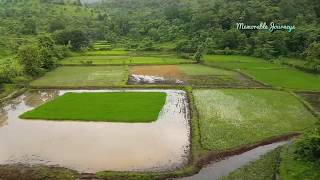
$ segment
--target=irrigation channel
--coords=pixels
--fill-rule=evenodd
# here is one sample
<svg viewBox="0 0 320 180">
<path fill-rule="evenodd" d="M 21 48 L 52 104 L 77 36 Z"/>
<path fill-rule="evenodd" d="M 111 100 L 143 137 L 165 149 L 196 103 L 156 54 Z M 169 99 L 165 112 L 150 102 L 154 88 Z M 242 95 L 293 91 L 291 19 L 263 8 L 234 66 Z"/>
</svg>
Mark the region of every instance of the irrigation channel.
<svg viewBox="0 0 320 180">
<path fill-rule="evenodd" d="M 201 169 L 199 173 L 193 176 L 179 179 L 182 180 L 216 180 L 228 175 L 228 174 L 245 165 L 252 161 L 256 160 L 263 155 L 285 144 L 289 143 L 289 141 L 281 141 L 283 142 L 278 142 L 267 145 L 261 146 L 241 154 L 232 156 L 217 162 L 213 162 L 210 164 Z"/>
<path fill-rule="evenodd" d="M 184 166 L 188 163 L 190 140 L 189 114 L 187 98 L 185 91 L 175 90 L 38 90 L 27 92 L 19 97 L 5 104 L 0 110 L 0 164 L 16 164 L 57 166 L 69 168 L 84 173 L 93 173 L 106 170 L 119 171 L 165 171 L 175 169 Z M 53 121 L 39 120 L 24 120 L 19 118 L 19 115 L 36 107 L 67 92 L 121 92 L 165 92 L 167 96 L 166 102 L 158 117 L 157 121 L 150 123 L 121 123 L 99 122 Z"/>
</svg>

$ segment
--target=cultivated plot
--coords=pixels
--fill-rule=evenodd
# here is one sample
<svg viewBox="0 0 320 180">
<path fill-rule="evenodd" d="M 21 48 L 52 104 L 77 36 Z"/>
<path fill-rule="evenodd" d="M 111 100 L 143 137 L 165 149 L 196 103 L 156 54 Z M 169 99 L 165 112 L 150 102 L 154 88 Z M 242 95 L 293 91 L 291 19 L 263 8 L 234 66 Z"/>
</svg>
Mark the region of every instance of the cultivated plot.
<svg viewBox="0 0 320 180">
<path fill-rule="evenodd" d="M 237 72 L 224 70 L 210 67 L 202 65 L 192 64 L 184 64 L 180 65 L 160 66 L 134 66 L 130 67 L 130 73 L 129 84 L 183 84 L 197 86 L 206 86 L 229 87 L 261 87 L 262 85 L 247 78 Z"/>
<path fill-rule="evenodd" d="M 119 85 L 124 85 L 127 80 L 127 72 L 126 67 L 122 66 L 108 66 L 90 67 L 79 66 L 75 67 L 60 67 L 52 71 L 47 73 L 42 77 L 32 82 L 31 81 L 31 86 L 42 87 L 93 87 Z"/>
<path fill-rule="evenodd" d="M 164 171 L 173 170 L 180 168 L 188 163 L 189 151 L 189 134 L 188 105 L 185 91 L 175 90 L 82 90 L 68 91 L 60 90 L 50 91 L 40 90 L 29 92 L 8 103 L 8 105 L 2 108 L 0 116 L 0 165 L 14 165 L 18 164 L 27 165 L 59 166 L 79 171 L 79 172 L 94 173 L 100 171 L 157 171 Z M 156 121 L 152 122 L 138 123 L 89 122 L 63 121 L 29 120 L 24 120 L 19 118 L 20 115 L 50 100 L 57 98 L 67 93 L 116 93 L 114 92 L 157 93 L 164 93 L 167 95 L 165 103 Z M 86 106 L 91 105 L 87 100 L 76 108 L 87 110 Z M 132 119 L 131 114 L 126 114 L 128 120 Z M 139 102 L 135 101 L 136 105 L 139 106 Z"/>
<path fill-rule="evenodd" d="M 267 138 L 288 134 L 294 132 L 300 132 L 313 125 L 317 120 L 295 97 L 286 92 L 269 90 L 242 90 L 227 89 L 223 90 L 194 90 L 195 101 L 200 117 L 200 122 L 201 140 L 203 145 L 206 149 L 217 150 L 223 150 L 233 148 L 258 142 Z"/>
<path fill-rule="evenodd" d="M 20 118 L 29 119 L 40 119 L 64 121 L 66 120 L 112 122 L 129 122 L 133 123 L 138 122 L 148 122 L 155 121 L 165 102 L 167 94 L 159 92 L 114 92 L 112 93 L 67 93 L 39 107 L 27 112 L 20 116 Z"/>
<path fill-rule="evenodd" d="M 205 63 L 211 65 L 224 68 L 239 70 L 250 75 L 260 81 L 271 85 L 275 87 L 283 87 L 291 89 L 304 90 L 320 90 L 320 75 L 313 74 L 300 71 L 290 67 L 279 64 L 275 64 L 259 58 L 250 57 L 246 56 L 233 56 L 213 55 L 209 55 L 204 57 Z"/>
</svg>

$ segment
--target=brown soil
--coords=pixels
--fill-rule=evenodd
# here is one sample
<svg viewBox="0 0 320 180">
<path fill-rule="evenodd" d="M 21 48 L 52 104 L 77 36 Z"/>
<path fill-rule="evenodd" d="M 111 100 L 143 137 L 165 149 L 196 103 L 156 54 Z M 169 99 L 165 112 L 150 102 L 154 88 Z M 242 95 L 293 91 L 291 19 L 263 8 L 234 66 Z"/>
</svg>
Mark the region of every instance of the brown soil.
<svg viewBox="0 0 320 180">
<path fill-rule="evenodd" d="M 314 109 L 316 111 L 320 113 L 320 92 L 305 92 L 301 93 L 296 93 L 303 98 L 309 103 L 311 104 L 311 105 Z"/>
<path fill-rule="evenodd" d="M 176 65 L 161 65 L 157 66 L 135 66 L 130 68 L 130 74 L 140 75 L 157 76 L 164 77 L 170 79 L 179 79 L 183 78 L 183 75 Z"/>
</svg>

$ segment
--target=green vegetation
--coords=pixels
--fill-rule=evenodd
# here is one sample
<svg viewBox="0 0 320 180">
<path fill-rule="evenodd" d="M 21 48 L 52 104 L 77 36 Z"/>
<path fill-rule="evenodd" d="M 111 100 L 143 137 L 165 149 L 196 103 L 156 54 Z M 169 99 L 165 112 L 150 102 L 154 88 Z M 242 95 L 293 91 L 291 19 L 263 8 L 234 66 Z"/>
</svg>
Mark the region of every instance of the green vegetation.
<svg viewBox="0 0 320 180">
<path fill-rule="evenodd" d="M 179 58 L 175 57 L 176 58 L 166 57 L 156 57 L 146 56 L 148 57 L 140 56 L 135 56 L 131 57 L 127 56 L 117 56 L 111 55 L 113 56 L 76 56 L 67 58 L 62 61 L 61 62 L 62 65 L 110 65 L 121 65 L 126 64 L 130 65 L 141 64 L 176 64 L 189 63 L 193 63 L 193 61 L 191 60 Z"/>
<path fill-rule="evenodd" d="M 245 70 L 245 72 L 253 76 L 258 80 L 266 83 L 276 87 L 283 87 L 292 89 L 305 90 L 320 90 L 320 75 L 309 74 L 298 70 L 292 69 L 262 69 L 258 70 L 254 69 L 249 69 Z"/>
<path fill-rule="evenodd" d="M 92 86 L 94 87 L 105 86 L 122 85 L 126 83 L 127 79 L 127 72 L 126 67 L 122 66 L 109 66 L 89 67 L 85 67 L 79 66 L 81 67 L 60 67 L 48 73 L 42 77 L 30 83 L 31 86 L 42 87 L 85 87 Z"/>
<path fill-rule="evenodd" d="M 31 119 L 64 120 L 94 121 L 121 122 L 128 122 L 132 123 L 141 122 L 149 122 L 157 120 L 158 115 L 164 105 L 166 97 L 166 93 L 154 92 L 111 92 L 107 93 L 67 93 L 35 109 L 21 115 L 21 118 L 27 119 Z"/>
<path fill-rule="evenodd" d="M 184 74 L 192 76 L 193 75 L 208 75 L 231 76 L 236 76 L 237 74 L 237 73 L 233 71 L 229 71 L 221 69 L 215 68 L 210 67 L 197 64 L 191 64 L 189 65 L 180 65 L 178 66 L 179 70 L 181 70 Z"/>
<path fill-rule="evenodd" d="M 284 150 L 281 153 L 281 158 L 280 169 L 279 171 L 281 179 L 286 180 L 296 180 L 303 179 L 314 180 L 318 180 L 320 176 L 320 171 L 319 164 L 312 162 L 299 159 L 297 159 L 295 153 L 294 154 L 295 148 L 294 146 L 288 146 L 282 149 Z"/>
<path fill-rule="evenodd" d="M 216 55 L 212 56 L 206 56 L 205 59 L 206 64 L 230 69 L 239 70 L 242 72 L 246 73 L 260 81 L 271 85 L 277 87 L 283 87 L 292 89 L 305 90 L 320 90 L 320 75 L 317 75 L 303 72 L 280 64 L 276 64 L 262 60 L 262 59 L 244 56 L 231 56 Z"/>
<path fill-rule="evenodd" d="M 206 149 L 217 150 L 224 150 L 258 142 L 264 139 L 291 133 L 294 132 L 300 132 L 311 126 L 316 122 L 316 118 L 293 96 L 285 92 L 269 90 L 238 90 L 227 89 L 223 90 L 195 90 L 194 93 L 196 106 L 199 112 L 200 120 L 201 142 Z"/>
<path fill-rule="evenodd" d="M 20 88 L 15 85 L 9 84 L 4 84 L 3 87 L 0 88 L 0 99 L 5 97 L 9 95 L 15 91 L 19 89 Z"/>
<path fill-rule="evenodd" d="M 126 55 L 131 51 L 128 51 L 120 49 L 111 49 L 113 50 L 108 50 L 104 51 L 100 50 L 96 51 L 88 51 L 84 53 L 83 54 L 83 55 L 92 56 L 100 56 L 104 55 L 102 56 L 115 55 Z"/>
<path fill-rule="evenodd" d="M 277 171 L 280 149 L 276 149 L 264 155 L 260 158 L 259 159 L 244 166 L 229 174 L 228 176 L 221 178 L 221 180 L 269 180 L 274 179 L 276 171 Z"/>
<path fill-rule="evenodd" d="M 26 166 L 18 164 L 14 165 L 0 165 L 0 177 L 3 179 L 18 179 L 23 180 L 38 179 L 55 180 L 59 179 L 68 180 L 73 180 L 78 178 L 79 177 L 79 173 L 75 171 L 59 167 L 48 167 L 36 165 L 30 166 Z"/>
</svg>

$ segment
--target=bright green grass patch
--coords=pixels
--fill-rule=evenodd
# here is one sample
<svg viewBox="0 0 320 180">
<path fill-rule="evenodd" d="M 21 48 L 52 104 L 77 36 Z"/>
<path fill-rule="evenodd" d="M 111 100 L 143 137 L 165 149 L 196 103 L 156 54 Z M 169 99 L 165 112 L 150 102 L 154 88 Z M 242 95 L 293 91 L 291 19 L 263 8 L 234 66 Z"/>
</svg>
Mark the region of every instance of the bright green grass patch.
<svg viewBox="0 0 320 180">
<path fill-rule="evenodd" d="M 207 55 L 205 56 L 204 57 L 205 63 L 219 67 L 221 67 L 231 69 L 273 69 L 286 68 L 286 66 L 281 65 L 272 63 L 260 58 L 251 57 L 249 56 L 229 55 Z"/>
<path fill-rule="evenodd" d="M 256 161 L 250 163 L 229 174 L 228 176 L 221 178 L 221 180 L 271 180 L 274 178 L 274 174 L 277 172 L 277 166 L 279 153 L 280 149 L 276 149 L 264 155 L 259 159 Z"/>
<path fill-rule="evenodd" d="M 191 75 L 213 75 L 230 76 L 236 76 L 237 74 L 237 73 L 233 71 L 229 71 L 221 69 L 215 68 L 210 67 L 196 64 L 189 64 L 185 65 L 179 65 L 178 67 L 184 74 Z"/>
<path fill-rule="evenodd" d="M 139 122 L 148 122 L 155 121 L 165 102 L 166 94 L 159 92 L 109 92 L 107 93 L 67 93 L 31 111 L 24 113 L 20 118 L 29 119 L 63 120 L 95 121 L 120 122 L 128 122 L 132 123 Z"/>
<path fill-rule="evenodd" d="M 295 97 L 286 92 L 269 90 L 244 90 L 227 89 L 223 90 L 194 90 L 195 103 L 199 112 L 200 119 L 201 141 L 204 147 L 211 150 L 223 150 L 253 143 L 272 137 L 295 132 L 300 132 L 313 125 L 317 120 Z"/>
<path fill-rule="evenodd" d="M 78 66 L 76 67 L 60 67 L 46 74 L 42 77 L 32 82 L 31 81 L 31 86 L 57 87 L 61 86 L 66 87 L 76 87 L 95 86 L 93 87 L 101 86 L 124 85 L 127 80 L 127 71 L 126 67 L 122 66 L 98 66 L 90 67 Z"/>
<path fill-rule="evenodd" d="M 291 145 L 284 148 L 283 149 L 281 153 L 280 174 L 280 178 L 283 180 L 300 180 L 304 179 L 309 180 L 319 180 L 320 178 L 320 169 L 319 165 L 313 164 L 313 163 L 300 160 L 296 159 L 294 153 L 294 146 Z"/>
<path fill-rule="evenodd" d="M 320 75 L 312 74 L 293 69 L 247 69 L 243 72 L 250 74 L 250 75 L 255 77 L 257 80 L 262 81 L 276 87 L 284 87 L 292 89 L 307 90 L 320 90 Z"/>
</svg>

